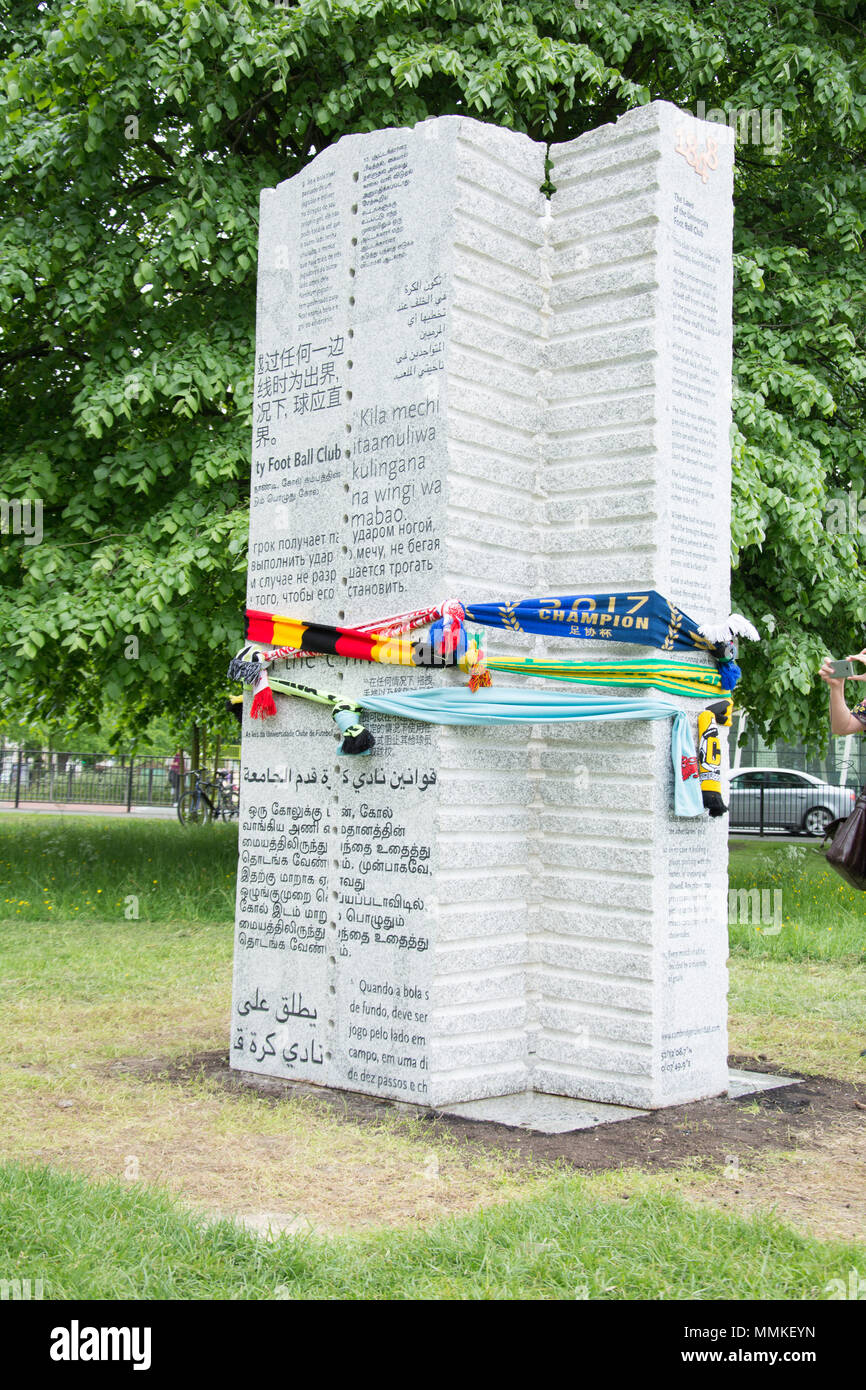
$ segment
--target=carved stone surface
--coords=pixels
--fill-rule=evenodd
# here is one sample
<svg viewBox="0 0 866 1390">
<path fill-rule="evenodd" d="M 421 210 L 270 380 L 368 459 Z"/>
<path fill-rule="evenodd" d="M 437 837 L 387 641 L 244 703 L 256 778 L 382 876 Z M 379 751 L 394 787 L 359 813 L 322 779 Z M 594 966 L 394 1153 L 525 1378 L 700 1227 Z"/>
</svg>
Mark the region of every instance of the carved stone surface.
<svg viewBox="0 0 866 1390">
<path fill-rule="evenodd" d="M 258 609 L 347 626 L 453 597 L 488 602 L 559 593 L 656 588 L 699 620 L 728 614 L 732 146 L 730 132 L 656 103 L 552 151 L 553 198 L 544 198 L 545 149 L 522 135 L 458 116 L 341 140 L 293 179 L 262 195 L 248 604 Z M 668 722 L 451 729 L 370 715 L 373 757 L 336 757 L 337 732 L 322 707 L 278 696 L 277 718 L 244 722 L 239 890 L 231 1057 L 234 1066 L 438 1106 L 533 1090 L 647 1109 L 725 1090 L 726 821 L 673 819 Z M 462 673 L 413 671 L 320 657 L 276 669 L 342 696 L 465 682 Z M 490 655 L 650 655 L 607 638 L 580 643 L 488 629 Z"/>
</svg>

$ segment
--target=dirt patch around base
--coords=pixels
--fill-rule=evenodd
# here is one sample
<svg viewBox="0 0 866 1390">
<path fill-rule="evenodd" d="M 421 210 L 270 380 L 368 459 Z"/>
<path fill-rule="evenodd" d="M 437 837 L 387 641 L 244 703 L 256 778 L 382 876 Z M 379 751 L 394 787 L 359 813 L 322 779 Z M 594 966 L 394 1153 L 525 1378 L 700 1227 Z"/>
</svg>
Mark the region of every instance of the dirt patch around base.
<svg viewBox="0 0 866 1390">
<path fill-rule="evenodd" d="M 480 1180 L 485 1158 L 504 1160 L 507 1171 L 531 1181 L 569 1168 L 598 1177 L 611 1196 L 627 1197 L 633 1188 L 656 1177 L 687 1201 L 744 1216 L 769 1210 L 790 1225 L 819 1238 L 863 1239 L 866 1231 L 866 1086 L 819 1075 L 802 1075 L 776 1065 L 763 1056 L 733 1055 L 731 1066 L 791 1079 L 791 1085 L 734 1099 L 717 1098 L 563 1134 L 547 1135 L 488 1121 L 474 1121 L 400 1102 L 232 1071 L 225 1051 L 207 1051 L 172 1060 L 160 1056 L 122 1058 L 95 1070 L 189 1093 L 190 1103 L 202 1086 L 258 1102 L 269 1111 L 287 1101 L 303 1103 L 312 1124 L 315 1111 L 342 1126 L 349 1155 L 329 1151 L 327 1163 L 307 1157 L 296 1174 L 241 1170 L 235 1149 L 218 1174 L 209 1148 L 207 1182 L 198 1184 L 187 1172 L 178 1189 L 193 1205 L 243 1221 L 266 1237 L 284 1229 L 351 1230 L 376 1225 L 416 1224 L 521 1195 L 519 1190 Z M 349 1137 L 367 1132 L 379 1145 L 386 1129 L 419 1154 L 416 1174 L 406 1155 L 382 1173 L 382 1156 L 370 1164 Z M 259 1136 L 258 1147 L 267 1146 L 268 1159 L 286 1149 L 283 1136 Z M 256 1146 L 252 1134 L 243 1153 Z"/>
<path fill-rule="evenodd" d="M 230 1070 L 226 1052 L 206 1052 L 175 1061 L 127 1058 L 109 1064 L 112 1073 L 124 1072 L 145 1080 L 180 1083 L 204 1078 L 231 1092 L 256 1093 L 271 1105 L 296 1096 L 315 1097 L 349 1123 L 376 1124 L 386 1117 L 408 1116 L 467 1145 L 499 1150 L 530 1162 L 562 1163 L 591 1173 L 634 1166 L 647 1170 L 731 1166 L 732 1159 L 741 1164 L 760 1153 L 820 1148 L 829 1130 L 841 1129 L 866 1132 L 866 1086 L 819 1076 L 799 1077 L 759 1058 L 737 1055 L 730 1058 L 731 1066 L 776 1075 L 791 1075 L 792 1085 L 735 1099 L 722 1097 L 656 1111 L 647 1115 L 560 1134 L 542 1134 L 487 1121 L 469 1120 L 405 1103 Z"/>
</svg>

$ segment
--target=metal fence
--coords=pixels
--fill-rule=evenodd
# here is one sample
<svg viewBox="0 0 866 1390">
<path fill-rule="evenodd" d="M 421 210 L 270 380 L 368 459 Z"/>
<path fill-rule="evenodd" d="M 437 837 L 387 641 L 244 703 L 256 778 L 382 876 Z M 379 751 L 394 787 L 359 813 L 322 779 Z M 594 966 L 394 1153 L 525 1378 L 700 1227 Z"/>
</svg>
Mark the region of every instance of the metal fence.
<svg viewBox="0 0 866 1390">
<path fill-rule="evenodd" d="M 130 812 L 136 807 L 171 807 L 176 803 L 178 793 L 191 783 L 189 760 L 185 757 L 183 778 L 171 774 L 172 755 L 162 757 L 146 754 L 111 757 L 88 754 L 6 749 L 0 752 L 0 807 L 18 807 L 36 804 L 62 805 L 85 804 L 108 806 Z M 233 771 L 235 781 L 239 775 L 239 762 L 235 758 L 220 759 L 220 767 Z"/>
<path fill-rule="evenodd" d="M 131 812 L 135 808 L 173 808 L 180 792 L 192 783 L 188 756 L 184 755 L 183 774 L 172 777 L 172 757 L 146 754 L 106 756 L 65 752 L 0 749 L 0 807 L 13 808 L 36 806 L 93 805 Z M 765 766 L 731 770 L 729 824 L 730 832 L 763 835 L 781 833 L 820 837 L 830 820 L 850 814 L 860 782 L 853 769 L 846 765 L 820 777 L 815 774 L 793 768 Z M 240 765 L 236 758 L 220 758 L 220 767 L 233 772 L 232 780 L 239 783 Z"/>
</svg>

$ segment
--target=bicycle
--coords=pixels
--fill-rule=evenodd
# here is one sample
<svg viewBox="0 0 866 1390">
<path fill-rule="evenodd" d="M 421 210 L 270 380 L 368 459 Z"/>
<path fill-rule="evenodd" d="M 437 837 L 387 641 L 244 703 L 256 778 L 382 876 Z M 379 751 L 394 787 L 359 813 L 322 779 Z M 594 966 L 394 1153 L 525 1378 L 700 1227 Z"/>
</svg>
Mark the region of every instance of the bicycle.
<svg viewBox="0 0 866 1390">
<path fill-rule="evenodd" d="M 240 806 L 239 788 L 232 782 L 232 774 L 230 770 L 221 770 L 216 774 L 220 780 L 220 807 L 222 816 L 225 821 L 238 819 Z"/>
<path fill-rule="evenodd" d="M 217 772 L 215 781 L 205 781 L 199 771 L 193 770 L 194 786 L 182 794 L 177 805 L 178 819 L 182 825 L 202 825 L 221 818 L 227 822 L 239 816 L 239 796 L 237 790 L 230 782 L 231 773 L 223 770 Z"/>
</svg>

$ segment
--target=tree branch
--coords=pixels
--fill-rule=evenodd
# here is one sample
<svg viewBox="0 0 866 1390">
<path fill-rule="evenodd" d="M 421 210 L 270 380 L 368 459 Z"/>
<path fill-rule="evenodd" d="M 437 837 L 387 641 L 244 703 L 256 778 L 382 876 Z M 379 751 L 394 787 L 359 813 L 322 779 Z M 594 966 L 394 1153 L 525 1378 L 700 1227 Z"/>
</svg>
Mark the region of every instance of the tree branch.
<svg viewBox="0 0 866 1390">
<path fill-rule="evenodd" d="M 168 152 L 161 147 L 154 137 L 147 137 L 141 143 L 158 155 L 172 171 L 176 171 L 176 162 Z"/>
<path fill-rule="evenodd" d="M 124 195 L 129 198 L 133 198 L 150 189 L 157 186 L 168 184 L 171 180 L 166 176 L 150 175 L 152 176 L 144 176 L 137 180 L 131 186 L 122 188 Z"/>
<path fill-rule="evenodd" d="M 52 350 L 51 345 L 43 345 L 38 347 L 24 348 L 12 351 L 0 351 L 0 367 L 7 366 L 22 360 L 47 356 Z"/>
</svg>

